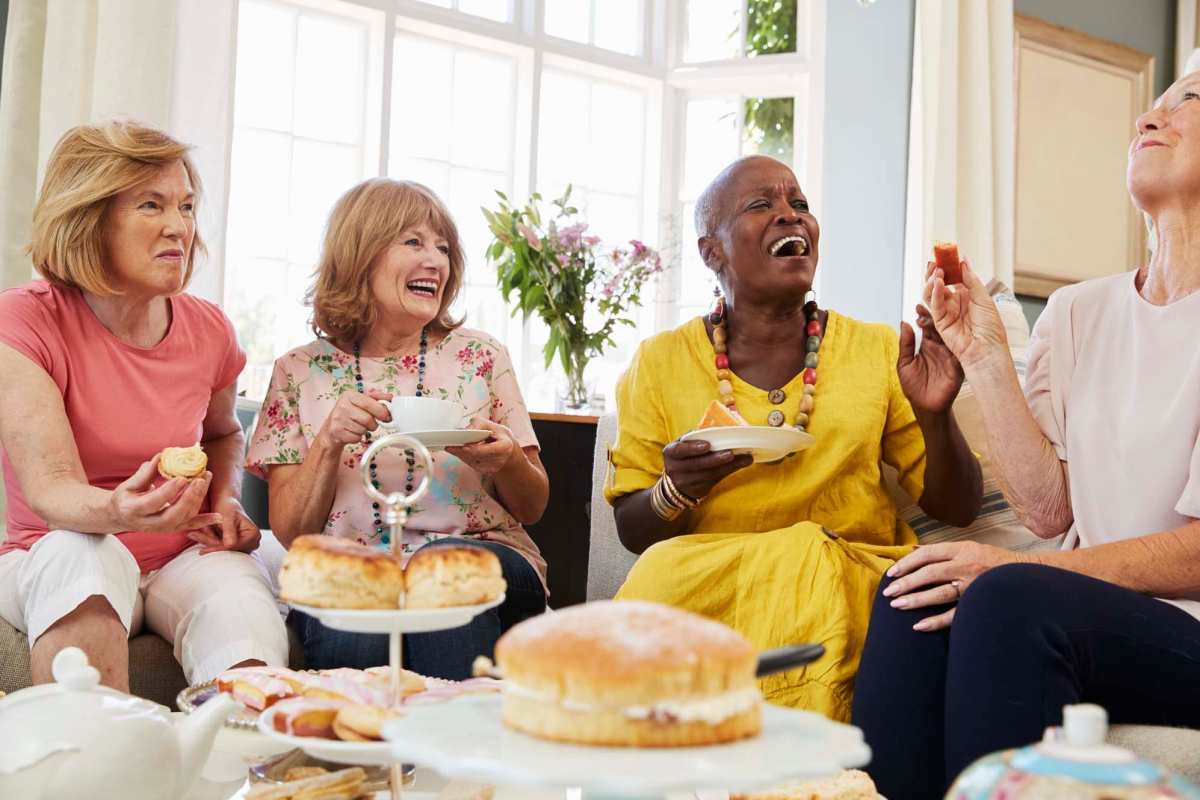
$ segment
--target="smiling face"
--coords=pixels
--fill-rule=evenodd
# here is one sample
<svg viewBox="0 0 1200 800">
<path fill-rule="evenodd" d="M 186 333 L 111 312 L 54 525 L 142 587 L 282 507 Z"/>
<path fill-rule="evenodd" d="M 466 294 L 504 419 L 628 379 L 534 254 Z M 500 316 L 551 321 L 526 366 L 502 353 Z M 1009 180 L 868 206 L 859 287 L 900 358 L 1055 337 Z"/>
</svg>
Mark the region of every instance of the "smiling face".
<svg viewBox="0 0 1200 800">
<path fill-rule="evenodd" d="M 398 239 L 379 256 L 371 271 L 370 288 L 380 316 L 393 319 L 399 316 L 411 318 L 417 327 L 422 327 L 437 318 L 450 271 L 450 245 L 447 239 L 436 232 L 426 222 L 403 231 Z"/>
<path fill-rule="evenodd" d="M 710 188 L 713 223 L 711 231 L 700 239 L 700 249 L 706 264 L 717 273 L 727 297 L 757 304 L 776 304 L 781 300 L 801 302 L 812 285 L 818 261 L 819 226 L 793 173 L 786 165 L 767 157 L 751 157 L 737 162 L 719 177 Z"/>
<path fill-rule="evenodd" d="M 1200 71 L 1184 76 L 1173 84 L 1158 100 L 1153 108 L 1138 118 L 1136 135 L 1130 144 L 1126 184 L 1137 208 L 1152 214 L 1167 204 L 1193 205 L 1200 201 Z"/>
<path fill-rule="evenodd" d="M 152 178 L 113 197 L 105 214 L 105 245 L 109 271 L 114 287 L 119 293 L 136 296 L 161 296 L 177 293 L 183 288 L 195 237 L 194 192 L 187 170 L 181 160 L 164 167 Z"/>
</svg>

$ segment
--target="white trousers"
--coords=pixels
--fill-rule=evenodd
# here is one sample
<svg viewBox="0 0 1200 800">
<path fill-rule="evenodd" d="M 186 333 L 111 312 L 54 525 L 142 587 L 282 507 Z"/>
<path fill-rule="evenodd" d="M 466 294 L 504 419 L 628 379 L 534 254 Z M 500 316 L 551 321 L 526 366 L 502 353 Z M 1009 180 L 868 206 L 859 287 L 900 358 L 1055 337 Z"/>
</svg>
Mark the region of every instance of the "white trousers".
<svg viewBox="0 0 1200 800">
<path fill-rule="evenodd" d="M 254 658 L 276 667 L 288 665 L 288 637 L 264 567 L 247 553 L 221 551 L 201 556 L 199 544 L 186 550 L 158 570 L 142 576 L 134 557 L 116 537 L 55 530 L 38 540 L 29 551 L 16 550 L 0 555 L 0 617 L 28 635 L 31 646 L 46 630 L 93 595 L 105 596 L 131 637 L 145 627 L 171 644 L 190 684 L 207 681 L 234 664 Z"/>
</svg>

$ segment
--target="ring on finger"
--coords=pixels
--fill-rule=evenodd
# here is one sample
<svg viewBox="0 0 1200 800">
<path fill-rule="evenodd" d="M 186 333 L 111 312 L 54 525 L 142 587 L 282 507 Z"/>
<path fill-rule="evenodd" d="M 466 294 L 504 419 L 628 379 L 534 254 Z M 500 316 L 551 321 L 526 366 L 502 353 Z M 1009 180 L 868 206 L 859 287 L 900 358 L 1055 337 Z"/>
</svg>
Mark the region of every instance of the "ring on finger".
<svg viewBox="0 0 1200 800">
<path fill-rule="evenodd" d="M 952 580 L 949 585 L 954 589 L 955 595 L 955 602 L 962 598 L 962 580 Z"/>
</svg>

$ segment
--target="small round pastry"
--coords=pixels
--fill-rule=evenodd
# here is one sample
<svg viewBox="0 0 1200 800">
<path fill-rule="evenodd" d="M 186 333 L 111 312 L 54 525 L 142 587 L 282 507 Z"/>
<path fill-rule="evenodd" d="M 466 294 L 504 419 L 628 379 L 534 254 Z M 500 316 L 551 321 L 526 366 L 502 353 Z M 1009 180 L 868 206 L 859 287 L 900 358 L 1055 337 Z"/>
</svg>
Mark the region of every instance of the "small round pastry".
<svg viewBox="0 0 1200 800">
<path fill-rule="evenodd" d="M 397 609 L 404 590 L 404 576 L 399 562 L 386 552 L 348 540 L 326 535 L 303 535 L 294 541 L 285 558 L 279 574 L 280 596 L 284 601 L 325 608 L 350 609 Z"/>
<path fill-rule="evenodd" d="M 282 700 L 272 706 L 272 725 L 276 731 L 295 736 L 307 736 L 331 739 L 338 738 L 333 729 L 333 723 L 339 710 L 347 704 L 343 702 L 302 697 L 295 697 Z"/>
<path fill-rule="evenodd" d="M 159 457 L 158 470 L 161 476 L 167 479 L 179 477 L 186 478 L 194 478 L 200 476 L 207 467 L 207 456 L 198 443 L 190 447 L 167 447 L 163 449 Z"/>
<path fill-rule="evenodd" d="M 490 551 L 480 547 L 447 545 L 424 548 L 412 556 L 405 568 L 406 595 L 405 607 L 411 609 L 437 608 L 481 604 L 498 598 L 505 592 L 506 586 L 498 557 Z"/>
<path fill-rule="evenodd" d="M 398 711 L 376 705 L 350 704 L 339 709 L 333 723 L 333 732 L 341 739 L 349 741 L 377 741 L 382 739 L 382 727 L 387 721 L 401 716 Z"/>
<path fill-rule="evenodd" d="M 688 746 L 720 743 L 757 735 L 761 728 L 761 698 L 755 675 L 757 652 L 744 637 L 724 625 L 672 607 L 639 601 L 602 601 L 575 606 L 520 622 L 499 639 L 495 649 L 498 669 L 503 675 L 502 719 L 509 727 L 542 738 L 593 745 L 655 747 Z"/>
</svg>

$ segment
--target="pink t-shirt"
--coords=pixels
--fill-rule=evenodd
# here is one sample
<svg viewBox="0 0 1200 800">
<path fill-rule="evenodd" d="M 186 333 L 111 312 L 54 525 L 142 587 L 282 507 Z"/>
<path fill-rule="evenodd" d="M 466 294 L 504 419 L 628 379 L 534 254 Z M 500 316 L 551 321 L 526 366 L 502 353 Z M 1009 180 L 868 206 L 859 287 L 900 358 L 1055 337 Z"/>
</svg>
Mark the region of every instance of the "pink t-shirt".
<svg viewBox="0 0 1200 800">
<path fill-rule="evenodd" d="M 166 337 L 152 348 L 140 348 L 119 340 L 100 322 L 77 289 L 62 289 L 40 280 L 0 293 L 0 342 L 23 354 L 49 374 L 59 390 L 89 484 L 110 490 L 131 476 L 142 463 L 167 446 L 189 446 L 199 442 L 212 395 L 234 383 L 246 360 L 229 319 L 214 304 L 185 294 L 171 298 L 172 318 Z M 16 548 L 29 549 L 49 528 L 27 504 L 6 451 L 2 452 L 7 504 L 7 541 L 0 545 L 0 554 Z M 191 544 L 184 532 L 165 533 L 127 532 L 116 535 L 135 557 L 143 573 L 158 569 Z"/>
<path fill-rule="evenodd" d="M 1194 343 L 1200 326 L 1200 292 L 1165 306 L 1149 304 L 1137 291 L 1133 272 L 1079 283 L 1054 292 L 1034 329 L 1029 348 L 1025 394 L 1039 425 L 1069 469 L 1069 488 L 1074 520 L 1063 548 L 1087 547 L 1173 529 L 1200 519 L 1200 350 Z M 1168 601 L 1200 619 L 1200 594 L 1196 598 Z"/>
</svg>

